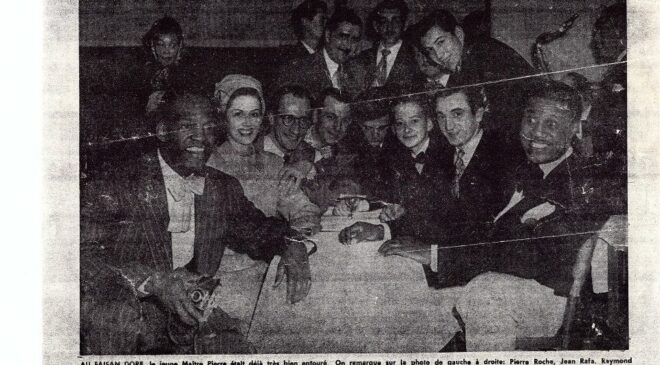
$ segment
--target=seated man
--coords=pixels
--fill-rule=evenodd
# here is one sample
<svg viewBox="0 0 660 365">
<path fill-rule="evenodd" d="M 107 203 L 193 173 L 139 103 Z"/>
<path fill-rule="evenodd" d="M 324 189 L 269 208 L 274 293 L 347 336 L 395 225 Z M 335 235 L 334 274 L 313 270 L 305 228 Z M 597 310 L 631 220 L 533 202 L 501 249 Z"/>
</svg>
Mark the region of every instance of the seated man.
<svg viewBox="0 0 660 365">
<path fill-rule="evenodd" d="M 388 179 L 391 195 L 385 200 L 394 203 L 383 208 L 380 218 L 382 222 L 389 222 L 393 237 L 427 235 L 429 230 L 435 230 L 443 227 L 439 223 L 449 205 L 450 187 L 444 165 L 445 155 L 449 153 L 447 148 L 443 146 L 439 136 L 432 133 L 434 126 L 430 107 L 425 96 L 416 95 L 401 98 L 395 101 L 392 110 L 394 125 L 393 129 L 400 144 L 390 152 L 390 167 L 392 176 Z M 359 222 L 341 231 L 340 241 L 348 243 L 352 237 L 359 241 L 373 237 L 375 233 L 382 231 L 378 226 L 363 222 Z"/>
<path fill-rule="evenodd" d="M 355 121 L 346 138 L 354 144 L 357 152 L 356 167 L 359 180 L 365 194 L 374 199 L 381 200 L 386 200 L 390 198 L 391 194 L 389 181 L 392 174 L 389 164 L 390 153 L 394 148 L 393 144 L 398 144 L 392 131 L 391 110 L 392 98 L 396 96 L 399 88 L 397 84 L 388 84 L 387 86 L 368 89 L 359 96 L 355 105 Z"/>
<path fill-rule="evenodd" d="M 320 100 L 321 104 L 316 124 L 310 130 L 305 139 L 315 150 L 314 165 L 317 175 L 303 184 L 303 189 L 310 198 L 310 200 L 324 211 L 335 202 L 341 193 L 360 194 L 360 188 L 355 177 L 355 165 L 356 155 L 352 145 L 343 141 L 352 119 L 350 102 L 336 89 L 330 87 L 323 92 Z"/>
<path fill-rule="evenodd" d="M 314 149 L 304 140 L 312 123 L 311 94 L 301 86 L 293 85 L 288 85 L 281 88 L 276 92 L 271 104 L 272 109 L 269 114 L 269 119 L 271 126 L 269 133 L 262 137 L 259 143 L 264 151 L 272 153 L 283 158 L 288 165 L 300 161 L 314 162 Z"/>
<path fill-rule="evenodd" d="M 503 138 L 494 131 L 482 129 L 483 119 L 488 117 L 485 112 L 486 104 L 483 89 L 479 87 L 463 87 L 441 90 L 434 98 L 435 115 L 440 129 L 446 140 L 453 148 L 443 156 L 447 175 L 451 180 L 451 191 L 453 198 L 453 207 L 449 217 L 459 217 L 463 221 L 474 221 L 481 222 L 492 219 L 500 211 L 502 200 L 510 198 L 502 195 L 505 181 L 511 170 L 524 160 L 522 149 L 518 146 L 508 146 L 503 143 Z"/>
<path fill-rule="evenodd" d="M 444 246 L 438 250 L 429 249 L 429 244 L 414 237 L 397 238 L 384 243 L 378 251 L 385 256 L 398 255 L 410 258 L 437 269 L 438 280 L 442 286 L 462 285 L 467 283 L 464 293 L 455 307 L 464 321 L 467 351 L 513 350 L 516 337 L 553 336 L 561 325 L 567 296 L 573 282 L 572 271 L 580 245 L 600 227 L 610 213 L 606 205 L 601 204 L 602 195 L 595 192 L 600 183 L 594 183 L 593 163 L 588 165 L 572 151 L 571 142 L 577 130 L 581 112 L 580 97 L 574 89 L 557 82 L 552 82 L 532 92 L 527 102 L 519 136 L 528 160 L 518 168 L 508 191 L 510 199 L 491 222 L 474 225 L 450 236 L 438 237 L 434 240 Z"/>
<path fill-rule="evenodd" d="M 81 354 L 185 353 L 195 351 L 209 353 L 249 352 L 251 348 L 241 336 L 241 326 L 213 305 L 201 305 L 213 290 L 215 285 L 208 286 L 208 279 L 219 270 L 225 246 L 254 258 L 269 261 L 275 254 L 282 257 L 279 274 L 286 272 L 288 299 L 291 303 L 303 300 L 310 288 L 311 280 L 306 250 L 302 242 L 285 243 L 286 225 L 277 219 L 267 218 L 246 199 L 238 181 L 224 173 L 204 167 L 214 147 L 215 131 L 210 100 L 194 94 L 165 95 L 163 107 L 156 116 L 159 145 L 157 150 L 146 154 L 97 181 L 81 182 Z"/>
</svg>

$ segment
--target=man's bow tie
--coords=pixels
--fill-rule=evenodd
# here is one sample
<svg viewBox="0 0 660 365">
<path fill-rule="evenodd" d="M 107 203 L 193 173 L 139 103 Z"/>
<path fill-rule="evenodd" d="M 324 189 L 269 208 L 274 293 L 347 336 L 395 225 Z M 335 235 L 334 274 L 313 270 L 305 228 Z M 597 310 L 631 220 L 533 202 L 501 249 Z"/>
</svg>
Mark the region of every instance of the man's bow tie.
<svg viewBox="0 0 660 365">
<path fill-rule="evenodd" d="M 190 175 L 182 180 L 182 184 L 173 184 L 169 189 L 175 201 L 181 201 L 188 193 L 192 193 L 196 195 L 202 195 L 204 190 L 205 179 L 202 177 L 194 175 Z"/>
</svg>

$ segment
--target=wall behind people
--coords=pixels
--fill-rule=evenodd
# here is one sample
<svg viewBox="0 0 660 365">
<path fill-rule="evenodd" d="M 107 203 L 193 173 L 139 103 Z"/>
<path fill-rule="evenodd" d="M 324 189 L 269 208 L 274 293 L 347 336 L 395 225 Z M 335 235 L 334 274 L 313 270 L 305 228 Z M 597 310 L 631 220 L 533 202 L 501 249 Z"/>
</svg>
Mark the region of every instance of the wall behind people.
<svg viewBox="0 0 660 365">
<path fill-rule="evenodd" d="M 289 25 L 290 11 L 303 0 L 265 1 L 259 0 L 188 1 L 184 0 L 119 0 L 113 1 L 91 0 L 81 0 L 79 4 L 80 34 L 80 46 L 87 47 L 139 46 L 140 38 L 153 21 L 167 14 L 180 21 L 186 34 L 186 42 L 188 46 L 197 47 L 274 47 L 284 43 L 294 43 L 295 37 Z M 411 10 L 410 21 L 416 21 L 419 14 L 437 7 L 445 7 L 461 18 L 470 12 L 484 7 L 485 0 L 445 0 L 441 2 L 430 0 L 406 0 Z M 365 20 L 368 13 L 380 0 L 348 0 L 347 5 L 355 10 Z M 325 0 L 332 9 L 335 0 Z"/>
<path fill-rule="evenodd" d="M 575 14 L 580 14 L 573 27 L 561 38 L 549 44 L 546 48 L 546 53 L 550 69 L 554 71 L 590 65 L 596 63 L 589 47 L 592 26 L 598 15 L 600 6 L 613 4 L 617 0 L 601 0 L 585 1 L 563 0 L 492 0 L 492 27 L 493 37 L 508 44 L 524 57 L 531 63 L 531 50 L 537 36 L 545 32 L 558 30 L 561 24 Z M 604 71 L 603 67 L 578 71 L 592 81 L 597 81 L 601 79 Z"/>
</svg>

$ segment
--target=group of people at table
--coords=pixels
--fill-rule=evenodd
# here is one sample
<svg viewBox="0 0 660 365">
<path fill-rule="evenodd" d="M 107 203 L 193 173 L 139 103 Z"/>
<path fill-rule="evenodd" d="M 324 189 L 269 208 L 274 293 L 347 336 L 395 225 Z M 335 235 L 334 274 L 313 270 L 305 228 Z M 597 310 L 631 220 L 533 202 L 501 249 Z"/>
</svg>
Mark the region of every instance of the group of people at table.
<svg viewBox="0 0 660 365">
<path fill-rule="evenodd" d="M 213 288 L 226 272 L 235 272 L 281 256 L 276 283 L 286 281 L 287 301 L 305 306 L 305 297 L 314 286 L 308 262 L 308 238 L 321 230 L 321 217 L 326 211 L 345 216 L 357 210 L 381 209 L 379 225 L 359 221 L 341 230 L 337 241 L 347 245 L 384 239 L 385 224 L 393 237 L 381 245 L 378 252 L 395 260 L 414 260 L 423 265 L 429 286 L 436 288 L 465 285 L 466 290 L 455 305 L 469 351 L 512 349 L 517 334 L 553 335 L 560 327 L 578 247 L 612 214 L 625 212 L 625 68 L 612 68 L 603 81 L 599 99 L 589 104 L 574 83 L 537 78 L 505 80 L 535 73 L 521 56 L 504 44 L 483 35 L 464 32 L 450 11 L 436 9 L 404 33 L 408 12 L 404 1 L 383 0 L 373 11 L 367 25 L 350 9 L 340 8 L 326 21 L 327 6 L 321 1 L 307 0 L 294 11 L 293 23 L 300 40 L 296 46 L 282 47 L 277 75 L 265 85 L 250 75 L 230 74 L 217 83 L 212 97 L 177 87 L 175 80 L 184 36 L 176 20 L 166 17 L 156 22 L 145 38 L 153 69 L 145 114 L 158 141 L 157 148 L 81 181 L 81 350 L 82 354 L 159 353 L 236 353 L 256 351 L 245 338 L 245 324 L 213 305 Z M 601 63 L 625 59 L 625 4 L 607 8 L 594 26 L 594 54 Z M 353 57 L 364 26 L 376 36 L 374 47 Z M 594 142 L 588 157 L 580 146 L 588 130 Z"/>
</svg>

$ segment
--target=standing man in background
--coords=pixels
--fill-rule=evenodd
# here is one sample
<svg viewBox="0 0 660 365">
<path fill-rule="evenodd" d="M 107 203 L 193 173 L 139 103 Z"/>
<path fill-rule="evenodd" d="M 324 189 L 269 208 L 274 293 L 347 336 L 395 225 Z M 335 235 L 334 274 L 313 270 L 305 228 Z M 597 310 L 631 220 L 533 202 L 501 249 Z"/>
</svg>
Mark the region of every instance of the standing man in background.
<svg viewBox="0 0 660 365">
<path fill-rule="evenodd" d="M 327 4 L 321 0 L 305 0 L 293 10 L 291 18 L 291 24 L 298 41 L 295 45 L 281 47 L 280 54 L 281 60 L 289 61 L 314 54 L 320 48 L 323 38 L 327 17 Z"/>
<path fill-rule="evenodd" d="M 289 84 L 298 84 L 310 91 L 315 101 L 319 101 L 320 93 L 329 88 L 334 88 L 342 90 L 343 67 L 348 60 L 355 52 L 361 37 L 362 29 L 362 22 L 358 15 L 350 9 L 342 8 L 337 10 L 329 20 L 326 28 L 323 48 L 311 56 L 293 60 L 281 66 L 276 74 L 275 83 L 276 88 Z"/>
<path fill-rule="evenodd" d="M 401 40 L 403 35 L 409 12 L 409 8 L 403 0 L 383 0 L 372 11 L 366 26 L 369 34 L 374 40 L 374 46 L 362 52 L 348 63 L 346 67 L 346 91 L 353 98 L 371 87 L 381 87 L 391 83 L 395 83 L 406 89 L 421 82 L 422 77 L 415 61 L 413 50 L 408 43 Z"/>
</svg>

